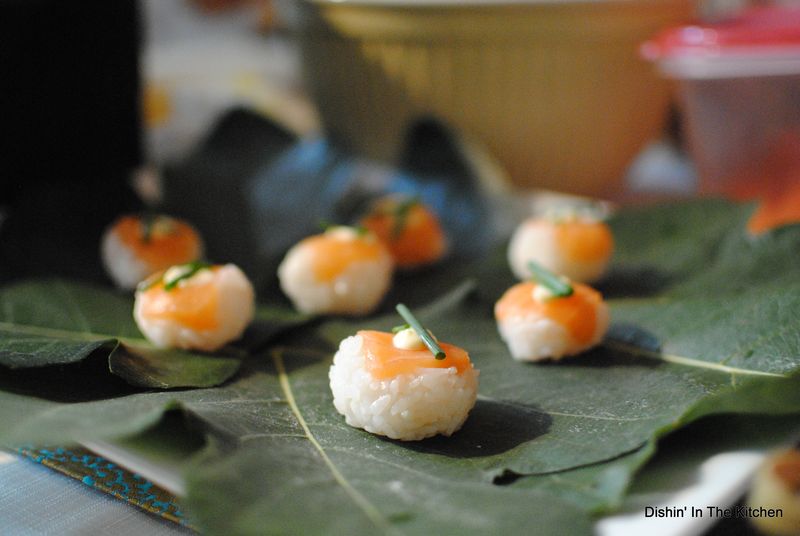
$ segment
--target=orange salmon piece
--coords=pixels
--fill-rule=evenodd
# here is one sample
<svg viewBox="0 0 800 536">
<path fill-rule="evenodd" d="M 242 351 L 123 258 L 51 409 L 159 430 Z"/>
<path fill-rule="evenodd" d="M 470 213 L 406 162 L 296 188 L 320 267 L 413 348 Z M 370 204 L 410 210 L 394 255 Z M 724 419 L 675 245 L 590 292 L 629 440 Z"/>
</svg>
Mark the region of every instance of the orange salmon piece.
<svg viewBox="0 0 800 536">
<path fill-rule="evenodd" d="M 373 232 L 387 247 L 398 265 L 405 267 L 435 262 L 443 256 L 447 248 L 447 243 L 445 235 L 437 218 L 430 210 L 420 203 L 416 203 L 410 207 L 402 222 L 398 222 L 397 208 L 400 202 L 394 199 L 389 199 L 377 204 L 371 214 L 362 219 L 361 225 Z M 403 225 L 400 233 L 396 234 L 397 224 Z"/>
<path fill-rule="evenodd" d="M 379 241 L 360 238 L 349 240 L 341 240 L 325 234 L 321 234 L 306 238 L 300 243 L 314 251 L 314 259 L 313 271 L 317 281 L 328 282 L 333 280 L 348 268 L 352 263 L 366 261 L 378 260 L 385 248 Z"/>
<path fill-rule="evenodd" d="M 508 289 L 495 306 L 495 316 L 499 320 L 517 316 L 525 316 L 533 314 L 548 318 L 564 326 L 568 333 L 580 344 L 585 344 L 589 342 L 594 334 L 596 327 L 596 308 L 603 301 L 600 293 L 588 286 L 576 283 L 572 284 L 574 292 L 571 296 L 540 302 L 533 298 L 534 282 L 522 282 Z"/>
<path fill-rule="evenodd" d="M 123 216 L 114 226 L 114 232 L 123 244 L 132 250 L 136 256 L 150 266 L 153 271 L 157 271 L 173 265 L 192 261 L 197 259 L 200 254 L 200 241 L 194 229 L 189 225 L 171 218 L 167 224 L 161 225 L 156 221 L 149 240 L 144 240 L 145 225 L 139 216 Z"/>
<path fill-rule="evenodd" d="M 569 260 L 581 262 L 591 262 L 607 258 L 611 255 L 613 248 L 613 236 L 607 225 L 602 222 L 572 220 L 555 224 L 556 241 L 561 247 L 565 257 Z"/>
<path fill-rule="evenodd" d="M 459 374 L 472 367 L 468 354 L 465 350 L 453 345 L 445 343 L 438 343 L 447 356 L 443 360 L 437 360 L 427 348 L 420 350 L 411 350 L 396 348 L 393 343 L 393 334 L 389 333 L 369 330 L 363 330 L 356 333 L 362 337 L 364 351 L 366 356 L 366 366 L 373 378 L 380 380 L 389 379 L 405 373 L 413 373 L 422 368 L 445 368 L 456 367 Z"/>
<path fill-rule="evenodd" d="M 142 313 L 146 318 L 172 320 L 184 326 L 198 331 L 214 329 L 220 324 L 217 317 L 218 295 L 218 289 L 214 281 L 198 285 L 177 286 L 168 291 L 164 289 L 163 280 L 145 291 L 147 299 L 143 305 Z"/>
</svg>

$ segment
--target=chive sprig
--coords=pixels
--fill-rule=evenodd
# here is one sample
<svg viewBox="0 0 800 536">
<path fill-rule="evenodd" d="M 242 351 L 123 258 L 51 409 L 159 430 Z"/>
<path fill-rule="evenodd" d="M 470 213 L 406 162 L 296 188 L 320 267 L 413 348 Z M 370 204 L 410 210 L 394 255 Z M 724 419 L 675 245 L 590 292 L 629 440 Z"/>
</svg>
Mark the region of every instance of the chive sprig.
<svg viewBox="0 0 800 536">
<path fill-rule="evenodd" d="M 201 270 L 209 268 L 213 265 L 209 263 L 201 261 L 196 261 L 182 265 L 186 268 L 181 274 L 173 278 L 168 281 L 164 280 L 164 290 L 169 291 L 175 288 L 179 283 L 179 282 L 190 278 Z"/>
<path fill-rule="evenodd" d="M 398 240 L 403 233 L 406 227 L 409 214 L 413 207 L 420 203 L 419 197 L 415 196 L 406 199 L 399 203 L 394 210 L 394 223 L 391 234 L 392 240 Z"/>
<path fill-rule="evenodd" d="M 446 354 L 429 332 L 421 324 L 408 308 L 404 304 L 400 303 L 396 307 L 397 311 L 410 327 L 413 328 L 418 335 L 437 360 L 445 360 Z"/>
<path fill-rule="evenodd" d="M 155 225 L 155 221 L 157 216 L 151 211 L 145 211 L 142 215 L 141 219 L 142 237 L 142 242 L 146 244 L 150 242 L 152 238 L 153 233 L 153 229 Z"/>
<path fill-rule="evenodd" d="M 528 262 L 528 266 L 532 274 L 533 279 L 539 284 L 545 287 L 552 293 L 554 297 L 567 297 L 573 294 L 574 290 L 571 284 L 565 281 L 556 274 L 532 260 Z"/>
</svg>

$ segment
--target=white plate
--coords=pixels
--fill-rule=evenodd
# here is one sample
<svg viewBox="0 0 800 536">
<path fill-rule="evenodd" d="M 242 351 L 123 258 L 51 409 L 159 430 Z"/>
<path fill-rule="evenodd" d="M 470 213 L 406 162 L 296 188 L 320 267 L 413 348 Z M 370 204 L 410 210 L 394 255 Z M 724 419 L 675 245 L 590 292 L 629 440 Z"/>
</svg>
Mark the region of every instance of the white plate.
<svg viewBox="0 0 800 536">
<path fill-rule="evenodd" d="M 664 494 L 653 494 L 646 497 L 629 498 L 627 508 L 632 510 L 603 518 L 595 525 L 598 536 L 694 536 L 702 534 L 720 518 L 714 516 L 708 507 L 724 509 L 734 504 L 746 491 L 751 477 L 765 457 L 765 453 L 758 451 L 737 451 L 714 455 L 696 469 L 690 483 L 681 489 Z M 653 515 L 660 510 L 666 517 Z M 641 504 L 643 498 L 648 504 Z"/>
</svg>

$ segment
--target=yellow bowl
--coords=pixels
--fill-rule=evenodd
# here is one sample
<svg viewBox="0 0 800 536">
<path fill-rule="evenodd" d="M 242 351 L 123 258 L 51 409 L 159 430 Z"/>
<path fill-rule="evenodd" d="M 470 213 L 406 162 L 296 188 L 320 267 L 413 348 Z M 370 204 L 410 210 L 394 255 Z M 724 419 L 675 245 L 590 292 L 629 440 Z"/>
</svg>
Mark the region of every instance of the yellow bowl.
<svg viewBox="0 0 800 536">
<path fill-rule="evenodd" d="M 475 0 L 460 3 L 450 0 L 320 0 L 299 2 L 299 22 L 305 75 L 327 133 L 362 154 L 390 162 L 397 155 L 407 128 L 420 118 L 435 116 L 481 144 L 503 165 L 515 186 L 546 188 L 610 198 L 620 191 L 624 170 L 638 150 L 660 130 L 667 109 L 669 88 L 637 54 L 639 44 L 663 27 L 684 21 L 691 15 L 692 0 L 569 0 L 509 1 Z"/>
</svg>

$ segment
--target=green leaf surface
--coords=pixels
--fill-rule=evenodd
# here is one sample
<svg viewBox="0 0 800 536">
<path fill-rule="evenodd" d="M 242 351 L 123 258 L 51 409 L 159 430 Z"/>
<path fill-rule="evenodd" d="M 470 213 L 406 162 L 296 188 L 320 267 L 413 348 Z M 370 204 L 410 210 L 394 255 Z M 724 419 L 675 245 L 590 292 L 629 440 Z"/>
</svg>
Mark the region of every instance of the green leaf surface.
<svg viewBox="0 0 800 536">
<path fill-rule="evenodd" d="M 590 532 L 588 515 L 560 498 L 534 490 L 504 489 L 475 477 L 469 458 L 480 454 L 456 451 L 424 455 L 419 446 L 379 439 L 365 432 L 342 425 L 342 419 L 333 408 L 327 382 L 328 358 L 286 349 L 272 352 L 275 374 L 258 375 L 261 390 L 280 394 L 268 411 L 247 413 L 236 420 L 240 447 L 228 455 L 201 458 L 189 472 L 189 504 L 203 527 L 215 534 L 309 533 L 314 534 L 485 534 L 488 530 L 516 534 L 524 533 L 533 515 L 544 528 L 561 527 L 574 535 Z M 523 503 L 525 516 L 519 515 Z M 225 422 L 228 431 L 233 423 Z"/>
<path fill-rule="evenodd" d="M 743 450 L 770 450 L 797 439 L 800 428 L 800 412 L 786 415 L 746 415 L 724 414 L 704 417 L 672 433 L 659 442 L 657 452 L 655 442 L 649 443 L 640 449 L 610 461 L 562 472 L 515 479 L 509 486 L 546 491 L 567 499 L 585 509 L 596 513 L 609 514 L 621 509 L 625 512 L 638 512 L 646 506 L 664 502 L 670 495 L 696 483 L 701 464 L 715 454 Z M 640 469 L 640 473 L 632 477 Z"/>
<path fill-rule="evenodd" d="M 619 213 L 612 223 L 619 244 L 613 269 L 600 287 L 609 298 L 614 324 L 605 343 L 586 354 L 556 363 L 521 363 L 512 360 L 497 333 L 491 308 L 503 289 L 513 283 L 501 253 L 469 268 L 473 281 L 460 285 L 456 276 L 427 291 L 438 298 L 414 312 L 440 339 L 466 348 L 480 372 L 480 398 L 462 430 L 450 438 L 439 437 L 412 443 L 390 441 L 347 426 L 333 407 L 326 377 L 337 342 L 361 328 L 388 328 L 400 322 L 397 315 L 347 322 L 332 320 L 285 332 L 279 348 L 262 341 L 248 347 L 264 349 L 246 361 L 235 379 L 222 387 L 157 393 L 89 393 L 71 398 L 49 394 L 30 374 L 0 378 L 0 440 L 54 442 L 135 434 L 156 424 L 166 410 L 179 410 L 214 441 L 215 448 L 205 452 L 189 473 L 189 504 L 202 527 L 213 533 L 348 533 L 359 534 L 486 533 L 487 527 L 513 534 L 528 533 L 533 518 L 540 533 L 588 533 L 588 514 L 617 506 L 633 475 L 652 454 L 660 437 L 701 417 L 720 412 L 791 414 L 800 411 L 800 262 L 800 227 L 786 228 L 756 239 L 746 236 L 743 226 L 750 208 L 719 202 L 700 202 Z M 43 314 L 41 328 L 70 331 L 61 314 Z M 89 356 L 120 338 L 116 336 L 76 341 L 100 344 Z M 42 352 L 42 362 L 68 363 L 71 357 Z M 83 332 L 114 335 L 89 321 Z M 6 347 L 17 343 L 0 342 L 3 359 L 19 359 Z M 83 352 L 76 345 L 64 353 Z"/>
<path fill-rule="evenodd" d="M 133 302 L 131 297 L 92 286 L 55 279 L 22 282 L 0 290 L 0 365 L 12 369 L 73 365 L 86 359 L 94 352 L 101 351 L 108 356 L 108 371 L 136 387 L 163 389 L 186 387 L 207 387 L 218 385 L 232 377 L 238 369 L 241 359 L 227 355 L 232 352 L 225 349 L 215 355 L 155 347 L 141 335 L 132 317 Z M 283 331 L 307 321 L 307 317 L 281 309 L 262 306 L 258 310 L 256 320 L 242 342 L 244 349 L 262 346 Z M 236 354 L 241 356 L 243 351 L 237 349 Z"/>
<path fill-rule="evenodd" d="M 479 401 L 473 415 L 456 438 L 426 440 L 435 449 L 476 448 L 483 436 L 512 438 L 504 449 L 481 457 L 472 463 L 492 478 L 509 471 L 520 474 L 539 474 L 563 470 L 613 458 L 634 450 L 649 441 L 695 417 L 724 407 L 733 401 L 748 411 L 800 411 L 800 377 L 787 377 L 757 369 L 737 369 L 686 357 L 677 360 L 658 351 L 613 341 L 580 357 L 555 363 L 533 364 L 512 361 L 497 335 L 490 304 L 474 296 L 457 305 L 451 304 L 449 309 L 420 310 L 417 315 L 443 341 L 456 341 L 469 351 L 474 364 L 481 372 Z M 323 335 L 333 343 L 363 327 L 339 321 L 322 327 Z M 392 325 L 398 317 L 390 316 L 366 327 Z M 785 310 L 785 321 L 794 320 L 791 310 Z M 793 367 L 800 367 L 800 354 L 795 354 Z M 715 400 L 701 411 L 701 401 Z M 660 308 L 652 303 L 648 310 L 655 314 Z M 472 436 L 471 425 L 481 430 Z M 616 315 L 616 304 L 612 304 L 612 315 Z"/>
<path fill-rule="evenodd" d="M 752 210 L 751 206 L 734 204 L 719 199 L 685 203 L 673 203 L 628 210 L 611 219 L 610 223 L 617 245 L 614 255 L 614 268 L 628 274 L 661 274 L 671 283 L 676 283 L 678 279 L 698 275 L 694 271 L 705 266 L 713 261 L 718 252 L 721 241 L 727 236 L 740 236 L 744 231 L 743 227 Z"/>
<path fill-rule="evenodd" d="M 716 415 L 698 420 L 665 438 L 659 446 L 658 454 L 649 461 L 640 475 L 635 479 L 623 501 L 622 510 L 627 511 L 636 511 L 650 505 L 662 502 L 664 495 L 677 492 L 689 485 L 696 483 L 698 467 L 715 454 L 745 450 L 752 451 L 768 451 L 788 445 L 797 440 L 800 432 L 800 413 L 786 415 Z"/>
<path fill-rule="evenodd" d="M 109 356 L 109 369 L 111 373 L 123 379 L 131 385 L 144 388 L 167 389 L 183 387 L 211 387 L 220 384 L 233 376 L 239 368 L 241 360 L 234 358 L 213 356 L 173 350 L 167 351 L 154 348 L 149 345 L 127 342 Z"/>
</svg>

